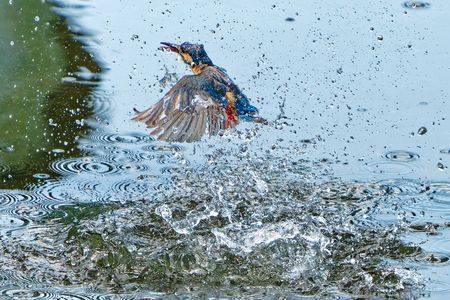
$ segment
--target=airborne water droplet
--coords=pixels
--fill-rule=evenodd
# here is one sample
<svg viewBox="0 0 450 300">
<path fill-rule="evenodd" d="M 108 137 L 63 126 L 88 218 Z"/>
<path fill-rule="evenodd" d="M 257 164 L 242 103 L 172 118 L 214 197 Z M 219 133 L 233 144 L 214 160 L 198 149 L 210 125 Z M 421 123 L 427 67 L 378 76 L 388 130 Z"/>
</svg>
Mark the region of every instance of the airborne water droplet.
<svg viewBox="0 0 450 300">
<path fill-rule="evenodd" d="M 423 135 L 427 133 L 427 128 L 422 126 L 422 128 L 421 126 L 418 130 L 418 135 Z"/>
<path fill-rule="evenodd" d="M 34 19 L 35 22 L 39 22 L 40 18 L 39 16 L 35 16 Z"/>
</svg>

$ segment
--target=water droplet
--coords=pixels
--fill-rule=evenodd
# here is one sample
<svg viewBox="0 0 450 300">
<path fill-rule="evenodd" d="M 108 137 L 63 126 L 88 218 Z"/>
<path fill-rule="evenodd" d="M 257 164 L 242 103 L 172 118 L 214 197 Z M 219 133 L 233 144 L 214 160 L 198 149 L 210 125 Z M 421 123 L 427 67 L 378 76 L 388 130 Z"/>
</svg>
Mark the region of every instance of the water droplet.
<svg viewBox="0 0 450 300">
<path fill-rule="evenodd" d="M 34 19 L 35 22 L 39 22 L 40 18 L 39 16 L 35 16 Z"/>
<path fill-rule="evenodd" d="M 13 46 L 14 46 L 15 42 L 14 44 L 14 41 L 10 41 L 10 45 Z"/>
<path fill-rule="evenodd" d="M 384 37 L 381 35 L 380 34 L 377 38 L 379 42 L 380 40 L 380 42 L 383 41 Z"/>
<path fill-rule="evenodd" d="M 54 123 L 54 121 L 51 117 L 48 121 L 48 124 L 51 126 L 58 126 L 58 124 Z"/>
<path fill-rule="evenodd" d="M 418 130 L 418 135 L 423 135 L 427 133 L 427 128 L 422 126 L 422 128 L 421 126 Z"/>
</svg>

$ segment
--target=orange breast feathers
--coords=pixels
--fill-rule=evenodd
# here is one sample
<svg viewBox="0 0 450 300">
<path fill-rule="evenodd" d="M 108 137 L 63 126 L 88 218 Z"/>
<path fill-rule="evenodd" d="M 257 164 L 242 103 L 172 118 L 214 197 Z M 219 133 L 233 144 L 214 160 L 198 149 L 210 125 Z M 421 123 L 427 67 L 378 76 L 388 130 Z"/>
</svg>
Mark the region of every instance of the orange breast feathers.
<svg viewBox="0 0 450 300">
<path fill-rule="evenodd" d="M 226 92 L 225 97 L 228 101 L 228 105 L 226 108 L 228 118 L 226 122 L 226 128 L 230 128 L 231 127 L 231 123 L 229 122 L 233 122 L 236 125 L 238 122 L 236 116 L 237 118 L 237 112 L 235 106 L 236 99 L 233 92 Z"/>
</svg>

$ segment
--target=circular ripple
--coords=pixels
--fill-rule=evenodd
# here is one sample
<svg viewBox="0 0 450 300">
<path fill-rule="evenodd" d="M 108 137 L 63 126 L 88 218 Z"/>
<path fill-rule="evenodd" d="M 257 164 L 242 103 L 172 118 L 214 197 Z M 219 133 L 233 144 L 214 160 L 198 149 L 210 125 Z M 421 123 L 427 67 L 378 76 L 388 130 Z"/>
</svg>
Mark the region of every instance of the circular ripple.
<svg viewBox="0 0 450 300">
<path fill-rule="evenodd" d="M 135 154 L 137 159 L 139 160 L 137 161 L 146 160 L 151 160 L 155 159 L 155 155 L 151 153 L 147 152 L 139 152 Z"/>
<path fill-rule="evenodd" d="M 412 173 L 414 169 L 411 165 L 404 163 L 400 162 L 396 162 L 392 161 L 394 162 L 376 162 L 370 163 L 366 165 L 366 169 L 370 172 L 376 174 L 397 175 L 403 175 L 407 174 Z"/>
<path fill-rule="evenodd" d="M 159 145 L 149 145 L 142 148 L 144 151 L 159 152 L 178 152 L 182 151 L 183 148 L 179 146 L 171 144 L 163 144 Z"/>
<path fill-rule="evenodd" d="M 37 179 L 46 179 L 50 178 L 50 175 L 45 173 L 37 173 L 33 174 L 33 177 Z"/>
<path fill-rule="evenodd" d="M 97 91 L 94 89 L 93 93 L 92 91 L 93 111 L 94 115 L 101 117 L 106 117 L 110 111 L 111 109 L 111 96 L 107 94 L 103 91 Z"/>
<path fill-rule="evenodd" d="M 45 201 L 39 205 L 39 207 L 48 212 L 50 212 L 58 210 L 63 206 L 67 204 L 61 203 L 56 203 L 52 201 Z"/>
<path fill-rule="evenodd" d="M 394 179 L 384 180 L 378 182 L 379 187 L 384 192 L 391 195 L 393 194 L 400 195 L 411 196 L 419 194 L 423 191 L 423 187 L 420 183 L 413 180 L 409 180 L 401 179 L 402 180 Z"/>
<path fill-rule="evenodd" d="M 101 175 L 110 174 L 114 174 L 120 171 L 115 165 L 104 161 L 94 161 L 88 157 L 84 158 L 76 158 L 66 159 L 54 162 L 50 165 L 50 169 L 57 173 L 63 175 L 67 175 L 84 173 L 103 174 Z"/>
<path fill-rule="evenodd" d="M 134 180 L 125 180 L 113 184 L 111 188 L 113 192 L 118 193 L 128 194 L 132 194 L 133 196 L 140 195 L 145 196 L 143 195 L 148 195 L 149 191 L 153 191 L 155 185 L 154 182 L 150 181 Z"/>
<path fill-rule="evenodd" d="M 429 184 L 429 186 L 433 200 L 443 204 L 450 204 L 450 182 L 434 182 Z"/>
<path fill-rule="evenodd" d="M 123 164 L 118 166 L 119 169 L 125 172 L 144 172 L 150 170 L 150 168 L 148 165 L 140 164 L 136 164 L 130 163 L 128 164 Z"/>
<path fill-rule="evenodd" d="M 106 162 L 115 163 L 113 164 L 128 163 L 137 162 L 138 160 L 132 156 L 128 157 L 129 156 L 117 155 L 108 154 L 106 155 L 98 156 L 96 159 L 96 160 Z"/>
<path fill-rule="evenodd" d="M 12 169 L 11 168 L 9 165 L 7 165 L 0 163 L 0 175 L 2 174 L 6 174 L 10 173 Z"/>
<path fill-rule="evenodd" d="M 102 299 L 94 296 L 88 296 L 90 297 L 78 295 L 66 294 L 57 294 L 58 298 L 56 299 L 69 300 L 91 300 Z"/>
<path fill-rule="evenodd" d="M 3 207 L 13 205 L 17 203 L 22 203 L 37 202 L 40 200 L 38 196 L 38 195 L 31 193 L 23 191 L 17 190 L 0 190 L 0 209 Z"/>
<path fill-rule="evenodd" d="M 64 203 L 73 202 L 79 202 L 102 201 L 104 200 L 105 194 L 99 187 L 100 183 L 89 180 L 51 180 L 40 186 L 36 186 L 33 188 L 33 192 L 42 197 L 51 201 L 56 201 Z"/>
<path fill-rule="evenodd" d="M 128 156 L 133 153 L 131 150 L 127 149 L 120 148 L 116 147 L 114 147 L 108 152 L 112 155 L 121 155 Z"/>
<path fill-rule="evenodd" d="M 179 167 L 165 167 L 161 168 L 161 173 L 164 174 L 174 174 L 180 171 L 181 168 Z"/>
<path fill-rule="evenodd" d="M 133 143 L 131 144 L 138 143 L 149 142 L 154 140 L 151 136 L 142 134 L 141 133 L 119 134 L 97 133 L 99 134 L 94 134 L 89 137 L 90 139 L 98 142 L 107 143 Z"/>
<path fill-rule="evenodd" d="M 4 210 L 3 211 L 8 214 L 14 216 L 18 217 L 22 219 L 28 219 L 30 220 L 40 218 L 47 215 L 49 212 L 49 210 L 45 208 L 40 205 L 16 205 L 18 206 L 8 208 Z"/>
<path fill-rule="evenodd" d="M 89 144 L 82 144 L 78 146 L 80 150 L 88 152 L 96 148 L 94 147 L 96 146 Z"/>
<path fill-rule="evenodd" d="M 384 157 L 391 161 L 404 162 L 408 162 L 417 160 L 420 156 L 417 154 L 412 152 L 400 150 L 397 150 L 393 151 L 387 152 Z"/>
<path fill-rule="evenodd" d="M 131 151 L 129 151 L 125 154 L 126 153 L 112 153 L 99 157 L 99 160 L 117 163 L 135 163 L 143 160 L 138 154 Z"/>
<path fill-rule="evenodd" d="M 403 3 L 403 7 L 410 9 L 420 9 L 429 8 L 430 6 L 431 5 L 427 2 L 417 1 L 407 1 Z"/>
<path fill-rule="evenodd" d="M 57 294 L 48 291 L 44 291 L 23 289 L 17 289 L 11 288 L 13 289 L 8 289 L 0 290 L 0 296 L 6 297 L 12 299 L 60 299 Z"/>
<path fill-rule="evenodd" d="M 0 163 L 0 175 L 4 174 L 19 175 L 29 174 L 31 170 L 37 166 L 38 165 L 34 165 L 29 161 L 25 161 L 18 164 L 12 165 L 8 165 Z"/>
</svg>

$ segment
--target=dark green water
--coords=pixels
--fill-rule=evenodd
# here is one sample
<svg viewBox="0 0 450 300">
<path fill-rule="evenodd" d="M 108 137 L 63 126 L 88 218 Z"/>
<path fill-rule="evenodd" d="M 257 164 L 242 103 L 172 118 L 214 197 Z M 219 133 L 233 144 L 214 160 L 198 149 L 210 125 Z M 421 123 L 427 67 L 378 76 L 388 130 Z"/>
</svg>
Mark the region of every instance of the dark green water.
<svg viewBox="0 0 450 300">
<path fill-rule="evenodd" d="M 92 107 L 89 101 L 95 81 L 90 84 L 81 84 L 71 80 L 80 71 L 80 67 L 84 67 L 96 73 L 100 71 L 100 67 L 83 48 L 82 44 L 74 40 L 73 34 L 69 31 L 65 20 L 51 12 L 49 5 L 38 1 L 14 1 L 12 5 L 3 0 L 0 4 L 0 34 L 2 41 L 0 48 L 3 58 L 0 62 L 0 96 L 2 108 L 0 112 L 0 125 L 2 129 L 0 145 L 0 186 L 4 188 L 20 188 L 35 181 L 34 175 L 46 170 L 49 163 L 58 158 L 79 156 L 80 152 L 77 147 L 77 139 L 88 132 L 88 128 L 82 121 L 92 117 Z"/>
<path fill-rule="evenodd" d="M 450 236 L 449 232 L 450 198 L 448 123 L 447 111 L 449 91 L 442 79 L 450 69 L 445 63 L 434 69 L 431 62 L 448 59 L 448 42 L 441 40 L 436 22 L 447 16 L 438 5 L 351 3 L 351 9 L 331 2 L 302 4 L 301 9 L 286 1 L 262 4 L 261 8 L 235 1 L 208 6 L 200 3 L 165 3 L 105 1 L 0 1 L 0 240 L 0 299 L 88 299 L 233 298 L 298 299 L 302 297 L 325 298 L 443 298 L 450 289 Z M 133 106 L 142 108 L 155 102 L 175 80 L 171 73 L 187 73 L 173 58 L 156 50 L 159 40 L 202 41 L 216 63 L 229 69 L 273 124 L 269 126 L 241 125 L 236 131 L 195 144 L 170 144 L 154 141 L 144 128 L 129 121 Z M 205 24 L 192 17 L 200 12 L 205 16 Z"/>
</svg>

